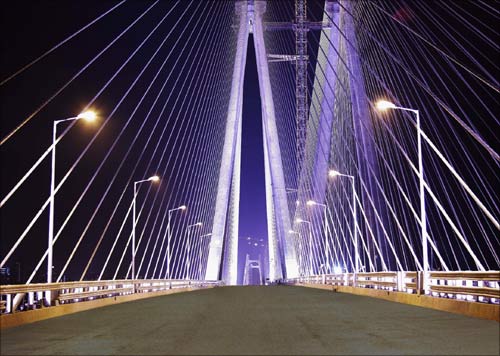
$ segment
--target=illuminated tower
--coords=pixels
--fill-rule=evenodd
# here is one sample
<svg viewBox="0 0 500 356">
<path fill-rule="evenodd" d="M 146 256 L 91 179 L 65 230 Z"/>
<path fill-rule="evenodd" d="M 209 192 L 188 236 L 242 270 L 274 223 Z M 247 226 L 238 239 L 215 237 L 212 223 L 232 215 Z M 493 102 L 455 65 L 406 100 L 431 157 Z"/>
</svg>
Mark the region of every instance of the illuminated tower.
<svg viewBox="0 0 500 356">
<path fill-rule="evenodd" d="M 211 280 L 220 278 L 227 284 L 232 285 L 237 283 L 238 221 L 240 179 L 241 131 L 244 77 L 248 42 L 248 36 L 253 33 L 256 56 L 262 109 L 264 144 L 266 199 L 268 227 L 269 263 L 269 276 L 272 281 L 284 276 L 293 277 L 298 275 L 298 270 L 292 237 L 287 232 L 291 229 L 280 148 L 266 52 L 263 33 L 264 29 L 262 18 L 266 8 L 266 1 L 236 1 L 235 10 L 238 20 L 237 46 L 233 71 L 233 76 L 226 128 L 223 154 L 221 163 L 211 245 L 209 253 L 206 279 Z M 285 256 L 283 262 L 281 256 Z"/>
</svg>

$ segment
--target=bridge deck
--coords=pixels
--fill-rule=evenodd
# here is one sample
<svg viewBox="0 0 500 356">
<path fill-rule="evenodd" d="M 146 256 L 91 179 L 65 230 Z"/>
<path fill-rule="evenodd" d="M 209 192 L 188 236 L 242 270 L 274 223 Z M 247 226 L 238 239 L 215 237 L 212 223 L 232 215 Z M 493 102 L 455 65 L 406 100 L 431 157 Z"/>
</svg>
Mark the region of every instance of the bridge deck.
<svg viewBox="0 0 500 356">
<path fill-rule="evenodd" d="M 499 354 L 499 323 L 365 297 L 306 288 L 278 286 L 274 287 L 225 287 L 141 300 L 60 317 L 5 330 L 1 334 L 1 354 L 233 354 L 464 354 Z"/>
</svg>

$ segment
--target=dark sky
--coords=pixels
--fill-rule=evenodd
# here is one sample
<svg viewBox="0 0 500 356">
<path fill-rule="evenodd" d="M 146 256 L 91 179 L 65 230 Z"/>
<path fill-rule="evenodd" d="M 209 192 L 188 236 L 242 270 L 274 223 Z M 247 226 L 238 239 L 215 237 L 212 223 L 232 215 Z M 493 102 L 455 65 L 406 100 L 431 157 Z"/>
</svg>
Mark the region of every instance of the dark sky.
<svg viewBox="0 0 500 356">
<path fill-rule="evenodd" d="M 267 230 L 265 206 L 264 165 L 261 108 L 255 53 L 253 40 L 253 36 L 250 34 L 248 45 L 247 63 L 246 63 L 244 87 L 243 117 L 242 134 L 242 156 L 241 177 L 240 214 L 241 219 L 240 230 L 240 236 L 264 237 L 267 236 Z"/>
<path fill-rule="evenodd" d="M 240 213 L 240 237 L 239 270 L 241 275 L 244 269 L 246 252 L 250 254 L 250 258 L 257 258 L 259 253 L 264 253 L 262 248 L 257 249 L 246 243 L 245 238 L 249 237 L 267 240 L 267 225 L 265 191 L 265 183 L 261 107 L 253 35 L 249 36 L 247 59 L 245 71 L 243 108 L 242 139 Z"/>
</svg>

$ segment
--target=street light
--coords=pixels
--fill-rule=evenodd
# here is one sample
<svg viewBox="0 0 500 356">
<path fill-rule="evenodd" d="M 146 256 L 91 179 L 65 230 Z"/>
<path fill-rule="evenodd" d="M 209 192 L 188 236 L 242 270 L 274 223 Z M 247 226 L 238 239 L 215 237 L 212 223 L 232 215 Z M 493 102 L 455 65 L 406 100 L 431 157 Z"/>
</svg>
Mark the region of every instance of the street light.
<svg viewBox="0 0 500 356">
<path fill-rule="evenodd" d="M 202 241 L 200 241 L 199 249 L 199 253 L 198 272 L 198 277 L 201 281 L 202 278 L 201 276 L 202 274 L 202 252 L 203 240 L 202 239 L 206 237 L 212 236 L 212 233 L 206 233 L 208 234 L 201 235 L 200 238 Z"/>
<path fill-rule="evenodd" d="M 384 111 L 388 109 L 397 109 L 396 105 L 391 102 L 383 100 L 379 100 L 376 104 L 376 108 L 380 111 Z"/>
<path fill-rule="evenodd" d="M 184 211 L 188 208 L 184 205 L 182 205 L 178 207 L 173 209 L 168 210 L 168 214 L 167 233 L 167 259 L 168 257 L 167 266 L 167 279 L 170 279 L 170 260 L 171 258 L 170 253 L 170 249 L 171 233 L 170 228 L 171 216 L 172 212 L 182 210 L 180 211 Z"/>
<path fill-rule="evenodd" d="M 356 198 L 355 177 L 352 175 L 344 174 L 332 169 L 333 170 L 329 170 L 328 175 L 329 177 L 333 178 L 338 176 L 350 178 L 352 185 L 352 210 L 354 229 L 353 233 L 354 237 L 355 257 L 355 265 L 354 272 L 357 274 L 359 271 L 359 248 L 358 244 L 357 223 L 357 211 Z"/>
<path fill-rule="evenodd" d="M 323 207 L 324 211 L 324 229 L 325 249 L 325 258 L 326 262 L 325 266 L 328 270 L 329 266 L 329 260 L 328 256 L 329 246 L 329 240 L 327 234 L 327 212 L 328 208 L 326 204 L 319 203 L 315 201 L 311 200 L 308 200 L 306 204 L 311 207 L 314 206 L 318 206 Z"/>
<path fill-rule="evenodd" d="M 56 153 L 57 125 L 62 122 L 79 120 L 82 119 L 88 122 L 93 122 L 96 118 L 96 113 L 92 111 L 84 111 L 77 116 L 61 120 L 55 120 L 53 123 L 52 146 L 51 163 L 50 197 L 49 204 L 49 222 L 48 243 L 47 266 L 47 284 L 52 282 L 53 247 L 54 231 L 54 207 L 55 185 L 55 171 Z"/>
<path fill-rule="evenodd" d="M 313 272 L 313 268 L 312 255 L 313 257 L 312 250 L 312 232 L 311 223 L 312 222 L 303 220 L 299 218 L 297 220 L 296 218 L 296 223 L 304 223 L 308 224 L 309 232 L 309 253 L 310 267 L 309 265 L 310 270 L 310 274 L 311 276 Z"/>
<path fill-rule="evenodd" d="M 131 277 L 134 281 L 136 277 L 135 272 L 135 241 L 136 233 L 135 235 L 136 225 L 136 205 L 137 189 L 137 185 L 148 181 L 157 182 L 160 180 L 159 176 L 155 175 L 144 180 L 136 181 L 134 183 L 133 208 L 133 219 L 132 242 L 132 272 Z"/>
<path fill-rule="evenodd" d="M 399 107 L 392 103 L 384 100 L 381 100 L 376 103 L 377 110 L 384 111 L 388 109 L 392 109 L 412 112 L 416 115 L 417 139 L 418 160 L 419 172 L 419 180 L 420 202 L 421 234 L 423 253 L 423 275 L 424 273 L 423 283 L 424 291 L 428 291 L 428 280 L 427 275 L 429 268 L 428 254 L 427 235 L 425 202 L 424 179 L 424 175 L 422 153 L 422 132 L 420 122 L 419 110 L 414 109 Z"/>
<path fill-rule="evenodd" d="M 77 119 L 83 119 L 87 121 L 88 122 L 93 122 L 96 120 L 97 116 L 95 112 L 93 111 L 89 110 L 79 114 L 77 117 Z M 62 121 L 64 121 L 63 119 Z"/>
<path fill-rule="evenodd" d="M 190 229 L 194 227 L 201 227 L 203 224 L 201 222 L 197 222 L 197 223 L 190 225 L 187 226 L 187 248 L 186 267 L 186 279 L 189 280 L 190 280 L 190 234 Z"/>
</svg>

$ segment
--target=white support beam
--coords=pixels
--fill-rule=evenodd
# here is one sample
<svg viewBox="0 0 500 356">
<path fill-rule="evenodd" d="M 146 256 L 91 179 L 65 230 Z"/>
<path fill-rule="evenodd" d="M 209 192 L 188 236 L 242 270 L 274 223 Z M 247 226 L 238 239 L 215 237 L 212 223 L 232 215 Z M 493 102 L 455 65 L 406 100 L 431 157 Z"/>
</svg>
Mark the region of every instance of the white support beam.
<svg viewBox="0 0 500 356">
<path fill-rule="evenodd" d="M 269 264 L 269 279 L 272 281 L 282 278 L 283 274 L 281 266 L 281 258 L 279 252 L 279 247 L 276 229 L 275 209 L 274 204 L 273 189 L 271 175 L 271 170 L 269 160 L 269 151 L 267 141 L 268 134 L 265 126 L 263 124 L 263 138 L 264 154 L 265 176 L 266 206 L 268 238 Z"/>
<path fill-rule="evenodd" d="M 313 134 L 316 140 L 316 145 L 307 146 L 315 151 L 310 153 L 315 155 L 314 159 L 313 176 L 314 183 L 312 187 L 312 192 L 311 197 L 320 202 L 324 202 L 327 181 L 328 177 L 329 161 L 332 127 L 333 118 L 334 114 L 333 110 L 335 98 L 335 84 L 337 81 L 334 67 L 338 63 L 339 41 L 339 33 L 336 29 L 339 27 L 339 5 L 337 1 L 327 0 L 325 3 L 325 12 L 323 21 L 328 22 L 330 17 L 335 26 L 332 26 L 335 30 L 326 29 L 321 33 L 320 42 L 320 46 L 324 51 L 320 49 L 318 52 L 313 90 L 318 95 L 312 95 L 311 103 L 317 110 L 311 109 L 309 115 L 309 130 L 308 137 L 312 137 L 309 133 Z M 316 112 L 319 108 L 320 112 Z"/>
<path fill-rule="evenodd" d="M 247 5 L 246 1 L 238 1 L 235 5 L 236 14 L 239 18 L 239 26 L 230 98 L 227 117 L 225 137 L 221 162 L 214 218 L 212 232 L 212 240 L 210 247 L 205 280 L 218 280 L 221 267 L 223 246 L 226 222 L 230 197 L 231 183 L 234 177 L 235 157 L 237 153 L 238 129 L 241 125 L 242 115 L 243 93 L 243 85 L 246 61 L 249 30 L 247 14 Z M 237 268 L 237 261 L 231 261 L 231 268 Z M 230 242 L 231 251 L 237 243 Z M 233 230 L 237 234 L 238 228 L 233 226 Z M 224 282 L 231 283 L 231 281 L 224 280 Z M 234 232 L 230 235 L 234 237 Z M 226 277 L 229 275 L 225 273 Z"/>
<path fill-rule="evenodd" d="M 222 275 L 222 279 L 226 285 L 237 285 L 238 269 L 238 245 L 239 237 L 239 213 L 240 191 L 241 156 L 241 146 L 242 120 L 239 120 L 236 145 L 236 151 L 234 157 L 234 162 L 232 180 L 230 192 L 230 204 L 227 217 L 229 219 L 228 230 L 226 236 Z"/>
<path fill-rule="evenodd" d="M 266 2 L 259 1 L 254 3 L 255 15 L 253 26 L 254 43 L 255 47 L 262 109 L 262 117 L 269 163 L 270 177 L 270 181 L 265 182 L 268 187 L 271 182 L 273 204 L 276 227 L 274 236 L 267 236 L 270 242 L 268 246 L 281 240 L 284 258 L 285 274 L 287 277 L 298 276 L 298 270 L 296 258 L 296 252 L 294 248 L 293 237 L 287 232 L 291 229 L 290 218 L 287 201 L 283 168 L 279 143 L 279 138 L 276 120 L 269 73 L 266 50 L 264 40 L 263 15 L 266 8 Z M 268 220 L 268 225 L 273 222 Z M 268 193 L 266 198 L 270 199 Z"/>
</svg>

